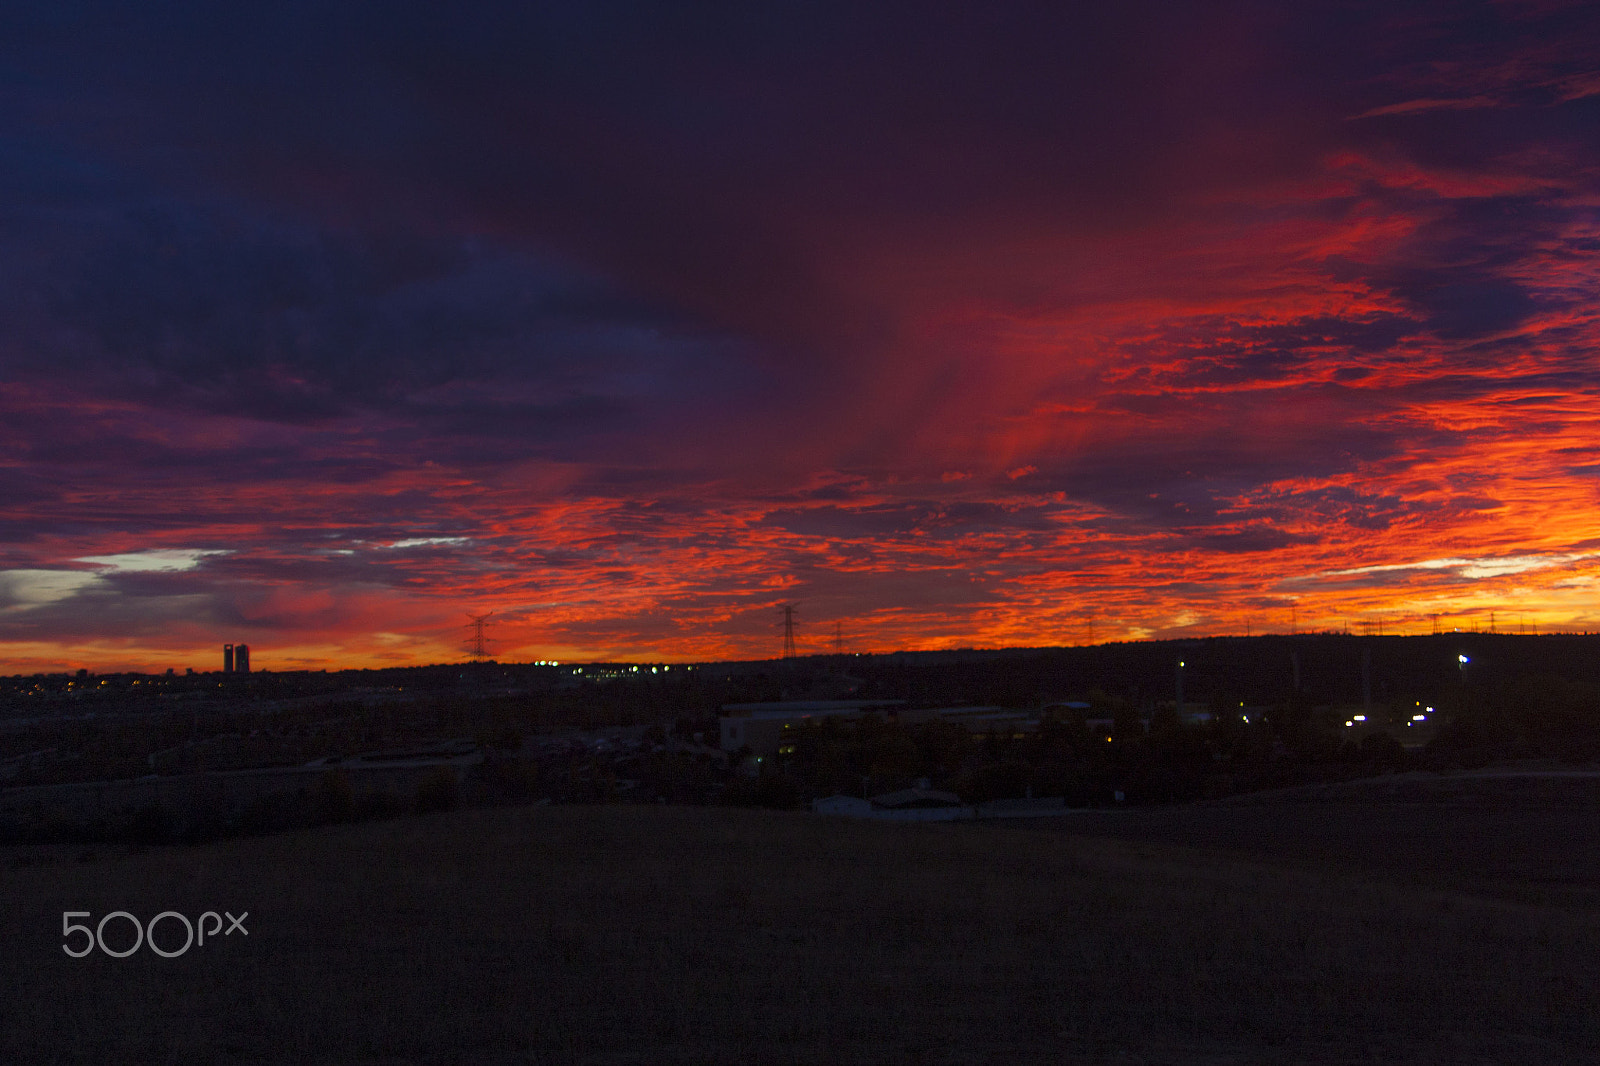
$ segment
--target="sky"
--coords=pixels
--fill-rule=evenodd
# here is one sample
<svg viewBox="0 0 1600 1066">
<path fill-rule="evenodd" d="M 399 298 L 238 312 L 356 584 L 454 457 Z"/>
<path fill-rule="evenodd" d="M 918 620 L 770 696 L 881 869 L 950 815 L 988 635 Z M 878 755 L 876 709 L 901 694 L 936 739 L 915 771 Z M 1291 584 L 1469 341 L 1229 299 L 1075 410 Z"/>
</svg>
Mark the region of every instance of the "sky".
<svg viewBox="0 0 1600 1066">
<path fill-rule="evenodd" d="M 800 652 L 1053 645 L 1250 632 L 1600 629 L 1600 11 L 1585 3 L 610 3 L 11 2 L 0 11 L 0 671 L 219 669 L 222 642 L 248 642 L 257 669 L 414 665 L 462 658 L 469 616 L 488 614 L 492 653 L 504 661 L 772 658 L 782 650 L 781 604 L 796 604 Z"/>
</svg>

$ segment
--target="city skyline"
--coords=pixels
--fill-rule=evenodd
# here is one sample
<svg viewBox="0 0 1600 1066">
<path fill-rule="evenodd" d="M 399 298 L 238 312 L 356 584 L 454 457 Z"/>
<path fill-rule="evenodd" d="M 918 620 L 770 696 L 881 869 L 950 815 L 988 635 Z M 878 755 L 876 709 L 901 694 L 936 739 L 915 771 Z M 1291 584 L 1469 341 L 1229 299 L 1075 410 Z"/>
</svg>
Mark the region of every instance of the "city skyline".
<svg viewBox="0 0 1600 1066">
<path fill-rule="evenodd" d="M 0 673 L 201 667 L 228 641 L 249 645 L 257 671 L 420 664 L 461 659 L 467 618 L 491 616 L 494 656 L 509 661 L 776 659 L 791 603 L 799 653 L 1046 645 L 1321 629 L 1422 634 L 1440 628 L 1599 631 L 1600 303 L 1600 16 L 1582 4 L 1487 4 L 901 5 L 745 9 L 633 4 L 340 7 L 280 2 L 253 9 L 15 6 L 0 47 Z"/>
</svg>

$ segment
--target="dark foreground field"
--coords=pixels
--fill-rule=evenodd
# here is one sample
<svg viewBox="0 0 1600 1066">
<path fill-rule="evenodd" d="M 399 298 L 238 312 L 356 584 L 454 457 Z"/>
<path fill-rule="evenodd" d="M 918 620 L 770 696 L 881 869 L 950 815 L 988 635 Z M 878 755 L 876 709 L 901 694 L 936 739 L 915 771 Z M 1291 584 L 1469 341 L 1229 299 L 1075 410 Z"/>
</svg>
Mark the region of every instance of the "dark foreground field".
<svg viewBox="0 0 1600 1066">
<path fill-rule="evenodd" d="M 57 848 L 0 852 L 0 1062 L 1016 1063 L 1600 1062 L 1600 912 L 1582 892 L 1531 901 L 1404 875 L 1403 866 L 1290 856 L 1281 863 L 1155 841 L 1076 836 L 1065 818 L 1048 828 L 854 823 L 786 813 L 643 806 L 475 810 L 127 855 Z M 248 934 L 216 938 L 178 957 L 68 958 L 61 949 L 61 913 L 249 911 Z M 1299 840 L 1291 804 L 1249 823 Z"/>
<path fill-rule="evenodd" d="M 1411 773 L 1275 792 L 1243 795 L 1217 802 L 1117 810 L 1087 810 L 1032 825 L 1084 835 L 1103 836 L 1131 842 L 1175 844 L 1230 852 L 1240 857 L 1316 872 L 1360 871 L 1388 881 L 1558 908 L 1600 911 L 1600 770 L 1491 769 L 1455 774 Z"/>
</svg>

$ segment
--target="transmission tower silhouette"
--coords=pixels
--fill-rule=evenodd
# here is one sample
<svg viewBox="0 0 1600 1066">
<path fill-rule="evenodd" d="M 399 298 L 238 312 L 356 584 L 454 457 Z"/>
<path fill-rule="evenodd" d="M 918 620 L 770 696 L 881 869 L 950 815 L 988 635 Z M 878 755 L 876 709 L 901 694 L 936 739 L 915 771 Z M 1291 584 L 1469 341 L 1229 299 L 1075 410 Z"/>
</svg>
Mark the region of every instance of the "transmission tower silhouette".
<svg viewBox="0 0 1600 1066">
<path fill-rule="evenodd" d="M 784 604 L 779 607 L 784 617 L 784 641 L 783 658 L 794 658 L 797 654 L 794 634 L 795 628 L 794 614 L 798 604 Z"/>
<path fill-rule="evenodd" d="M 465 643 L 470 655 L 473 660 L 482 660 L 488 658 L 488 646 L 491 641 L 485 634 L 485 626 L 493 611 L 480 616 L 468 615 L 471 620 L 466 628 L 472 629 L 472 635 L 466 639 Z"/>
</svg>

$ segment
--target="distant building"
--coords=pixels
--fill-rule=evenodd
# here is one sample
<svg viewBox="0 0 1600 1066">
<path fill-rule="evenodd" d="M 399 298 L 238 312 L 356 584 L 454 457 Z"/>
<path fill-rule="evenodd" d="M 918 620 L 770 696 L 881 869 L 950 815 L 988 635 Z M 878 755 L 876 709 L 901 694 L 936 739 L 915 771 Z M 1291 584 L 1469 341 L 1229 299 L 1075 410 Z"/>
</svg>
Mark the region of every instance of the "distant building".
<svg viewBox="0 0 1600 1066">
<path fill-rule="evenodd" d="M 980 818 L 1035 817 L 1069 813 L 1064 797 L 1049 797 L 1037 798 L 1031 797 L 1023 798 L 992 799 L 976 805 L 976 816 Z"/>
<path fill-rule="evenodd" d="M 1010 709 L 997 706 L 967 706 L 969 707 L 940 708 L 933 712 L 940 721 L 960 725 L 973 734 L 1002 734 L 1018 736 L 1026 733 L 1037 732 L 1040 726 L 1040 716 L 1038 712 Z"/>
<path fill-rule="evenodd" d="M 1104 735 L 1107 741 L 1113 740 L 1115 730 L 1115 719 L 1111 717 L 1085 718 L 1085 727 L 1093 735 Z"/>
<path fill-rule="evenodd" d="M 806 722 L 819 722 L 827 718 L 858 719 L 865 713 L 902 706 L 902 700 L 793 700 L 776 702 L 732 704 L 724 705 L 723 710 L 730 713 L 721 718 L 720 746 L 723 751 L 734 752 L 746 747 L 755 755 L 785 754 L 785 733 L 801 728 Z"/>
<path fill-rule="evenodd" d="M 1007 708 L 993 705 L 910 709 L 900 700 L 797 700 L 723 705 L 725 715 L 721 720 L 721 749 L 730 753 L 748 747 L 753 755 L 788 754 L 790 738 L 808 722 L 817 723 L 828 718 L 850 722 L 875 713 L 903 726 L 915 726 L 937 721 L 961 726 L 977 738 L 992 734 L 1019 738 L 1039 731 L 1044 720 L 1066 713 L 1082 713 L 1090 705 L 1082 703 L 1052 704 L 1045 712 Z"/>
<path fill-rule="evenodd" d="M 834 795 L 829 797 L 814 799 L 811 806 L 815 813 L 861 817 L 870 817 L 873 809 L 870 801 L 859 797 L 844 795 Z"/>
<path fill-rule="evenodd" d="M 815 813 L 880 820 L 925 822 L 969 819 L 974 817 L 974 807 L 963 805 L 957 795 L 924 787 L 927 782 L 919 782 L 919 787 L 885 794 L 867 799 L 843 795 L 838 795 L 812 800 L 812 809 Z"/>
<path fill-rule="evenodd" d="M 250 673 L 249 648 L 247 644 L 240 643 L 234 647 L 234 671 L 240 673 Z"/>
<path fill-rule="evenodd" d="M 223 645 L 223 673 L 234 673 L 235 665 L 235 647 L 232 643 Z"/>
<path fill-rule="evenodd" d="M 960 807 L 962 803 L 958 795 L 949 792 L 928 788 L 925 782 L 919 782 L 919 786 L 871 797 L 869 802 L 872 807 L 881 810 L 942 809 Z"/>
</svg>

